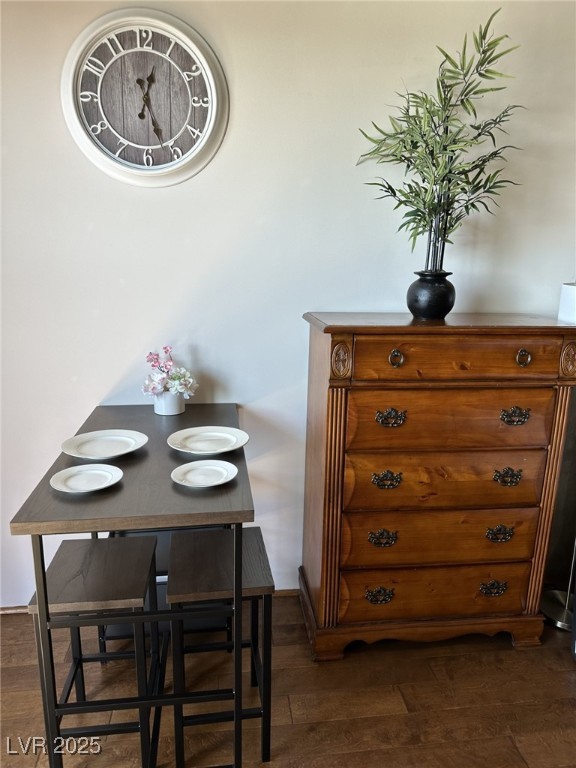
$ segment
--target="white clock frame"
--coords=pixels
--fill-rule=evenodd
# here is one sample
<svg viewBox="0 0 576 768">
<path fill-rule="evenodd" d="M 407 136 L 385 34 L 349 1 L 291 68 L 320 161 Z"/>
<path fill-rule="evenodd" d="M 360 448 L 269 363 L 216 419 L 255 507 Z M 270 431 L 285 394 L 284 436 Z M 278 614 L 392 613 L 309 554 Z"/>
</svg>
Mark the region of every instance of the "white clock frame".
<svg viewBox="0 0 576 768">
<path fill-rule="evenodd" d="M 127 10 L 116 11 L 99 18 L 87 26 L 76 39 L 67 55 L 63 68 L 61 82 L 61 100 L 65 120 L 71 134 L 81 151 L 101 170 L 115 179 L 138 186 L 157 187 L 178 184 L 190 178 L 202 170 L 212 159 L 220 147 L 227 129 L 229 114 L 229 96 L 226 78 L 220 62 L 207 42 L 192 27 L 173 15 L 151 9 L 136 8 Z M 133 165 L 109 154 L 92 138 L 79 110 L 81 67 L 91 49 L 100 41 L 121 28 L 134 26 L 153 29 L 173 38 L 182 46 L 192 51 L 202 68 L 211 99 L 211 111 L 203 139 L 196 151 L 191 151 L 179 160 L 157 167 L 145 167 Z"/>
</svg>

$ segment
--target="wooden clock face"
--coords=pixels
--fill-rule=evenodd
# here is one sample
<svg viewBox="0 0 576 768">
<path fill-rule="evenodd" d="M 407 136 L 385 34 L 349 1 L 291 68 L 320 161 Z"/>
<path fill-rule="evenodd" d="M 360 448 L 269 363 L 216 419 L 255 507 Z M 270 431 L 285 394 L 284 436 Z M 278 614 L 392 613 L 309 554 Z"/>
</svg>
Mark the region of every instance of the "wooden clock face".
<svg viewBox="0 0 576 768">
<path fill-rule="evenodd" d="M 64 113 L 71 132 L 82 150 L 103 170 L 120 179 L 131 183 L 155 186 L 177 183 L 195 174 L 209 162 L 219 147 L 225 133 L 228 117 L 228 95 L 225 78 L 219 63 L 206 42 L 192 29 L 173 17 L 161 12 L 132 10 L 112 13 L 94 23 L 82 34 L 69 54 L 63 73 L 62 94 Z"/>
</svg>

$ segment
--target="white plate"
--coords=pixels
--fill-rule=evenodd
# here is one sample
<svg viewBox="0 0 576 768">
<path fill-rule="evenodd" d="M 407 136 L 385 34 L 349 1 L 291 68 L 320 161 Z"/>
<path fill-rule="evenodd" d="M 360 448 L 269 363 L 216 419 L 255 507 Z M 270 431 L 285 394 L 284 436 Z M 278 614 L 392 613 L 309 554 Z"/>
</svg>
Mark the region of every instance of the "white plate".
<svg viewBox="0 0 576 768">
<path fill-rule="evenodd" d="M 123 475 L 122 471 L 118 468 L 114 466 L 103 464 L 91 464 L 71 467 L 61 471 L 52 476 L 50 480 L 50 484 L 54 489 L 65 492 L 74 493 L 82 493 L 94 491 L 102 489 L 112 485 L 119 481 Z"/>
<path fill-rule="evenodd" d="M 234 478 L 238 471 L 236 466 L 228 462 L 216 460 L 201 460 L 182 465 L 173 470 L 171 477 L 174 482 L 191 487 L 209 487 L 219 485 L 228 482 Z"/>
<path fill-rule="evenodd" d="M 102 460 L 119 456 L 134 451 L 146 444 L 148 438 L 145 434 L 135 431 L 110 429 L 112 430 L 103 430 L 80 434 L 66 440 L 62 445 L 62 452 L 77 458 Z"/>
<path fill-rule="evenodd" d="M 249 440 L 248 434 L 240 429 L 218 426 L 209 426 L 184 429 L 170 435 L 167 440 L 169 446 L 177 450 L 200 455 L 205 454 L 217 454 L 233 450 L 244 446 Z"/>
</svg>

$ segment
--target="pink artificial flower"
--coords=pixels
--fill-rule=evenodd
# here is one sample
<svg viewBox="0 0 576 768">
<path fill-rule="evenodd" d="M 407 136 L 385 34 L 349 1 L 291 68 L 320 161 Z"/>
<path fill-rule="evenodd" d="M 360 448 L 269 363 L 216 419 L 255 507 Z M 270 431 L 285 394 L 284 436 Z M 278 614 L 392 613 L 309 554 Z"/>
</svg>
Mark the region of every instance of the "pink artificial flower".
<svg viewBox="0 0 576 768">
<path fill-rule="evenodd" d="M 159 367 L 159 357 L 158 353 L 149 352 L 146 358 L 146 361 L 151 364 L 152 367 L 155 368 Z"/>
<path fill-rule="evenodd" d="M 167 391 L 177 394 L 181 394 L 183 398 L 187 399 L 195 394 L 198 384 L 189 371 L 183 368 L 176 368 L 171 356 L 172 346 L 167 345 L 162 348 L 164 359 L 160 359 L 159 353 L 149 352 L 146 358 L 153 370 L 146 379 L 141 390 L 146 394 L 155 395 Z"/>
</svg>

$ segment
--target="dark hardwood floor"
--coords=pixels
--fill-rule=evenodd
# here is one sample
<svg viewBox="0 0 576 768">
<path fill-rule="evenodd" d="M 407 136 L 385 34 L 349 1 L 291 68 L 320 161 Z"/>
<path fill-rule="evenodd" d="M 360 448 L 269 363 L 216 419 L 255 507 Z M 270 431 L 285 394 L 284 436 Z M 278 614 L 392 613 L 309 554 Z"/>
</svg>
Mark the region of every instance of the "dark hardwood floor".
<svg viewBox="0 0 576 768">
<path fill-rule="evenodd" d="M 311 660 L 297 596 L 274 597 L 272 761 L 269 768 L 576 768 L 576 663 L 570 653 L 570 633 L 547 626 L 540 648 L 514 650 L 508 636 L 472 636 L 428 644 L 389 642 L 351 648 L 342 661 L 315 663 Z M 28 614 L 1 615 L 1 766 L 11 768 L 45 767 L 48 759 L 26 739 L 44 734 L 32 623 Z M 209 766 L 232 760 L 230 724 L 186 728 L 187 768 Z M 138 736 L 134 734 L 102 738 L 100 755 L 65 757 L 65 767 L 136 768 L 139 764 Z M 190 673 L 200 686 L 210 688 L 231 685 L 231 654 L 212 653 L 187 656 Z M 127 690 L 132 683 L 128 662 L 91 665 L 87 680 L 93 691 L 112 685 L 118 690 Z M 173 766 L 172 717 L 168 711 L 163 715 L 159 746 L 158 768 Z M 259 763 L 259 720 L 245 723 L 245 768 L 255 768 Z M 66 632 L 56 641 L 57 670 L 62 674 L 69 651 Z"/>
</svg>

